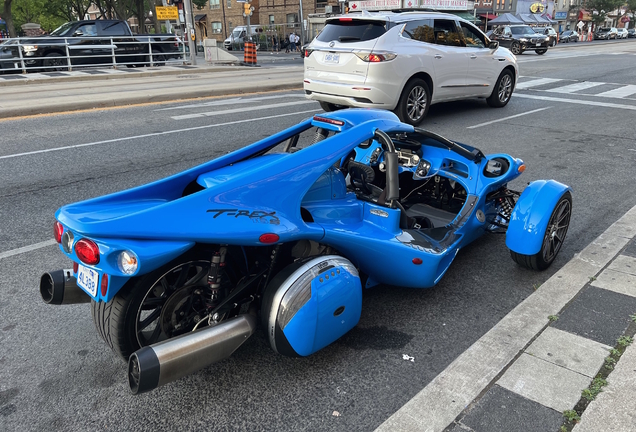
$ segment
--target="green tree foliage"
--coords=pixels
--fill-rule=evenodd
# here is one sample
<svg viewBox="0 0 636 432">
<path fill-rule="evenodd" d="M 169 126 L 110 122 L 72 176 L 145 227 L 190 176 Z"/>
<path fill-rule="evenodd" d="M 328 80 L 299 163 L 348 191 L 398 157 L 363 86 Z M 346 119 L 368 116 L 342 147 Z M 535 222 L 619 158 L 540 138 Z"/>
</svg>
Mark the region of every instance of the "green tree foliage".
<svg viewBox="0 0 636 432">
<path fill-rule="evenodd" d="M 196 6 L 199 10 L 203 8 L 207 5 L 208 1 L 209 0 L 192 0 L 192 4 Z M 220 0 L 222 1 L 224 0 Z"/>
<path fill-rule="evenodd" d="M 629 24 L 629 27 L 634 28 L 636 24 L 635 22 L 636 20 L 636 0 L 627 0 L 625 4 L 627 9 L 626 12 L 631 14 L 632 16 L 631 20 Z"/>
<path fill-rule="evenodd" d="M 592 21 L 596 26 L 600 25 L 604 23 L 608 14 L 612 12 L 624 4 L 624 0 L 588 0 L 585 7 L 587 9 L 596 12 L 592 14 Z"/>
</svg>

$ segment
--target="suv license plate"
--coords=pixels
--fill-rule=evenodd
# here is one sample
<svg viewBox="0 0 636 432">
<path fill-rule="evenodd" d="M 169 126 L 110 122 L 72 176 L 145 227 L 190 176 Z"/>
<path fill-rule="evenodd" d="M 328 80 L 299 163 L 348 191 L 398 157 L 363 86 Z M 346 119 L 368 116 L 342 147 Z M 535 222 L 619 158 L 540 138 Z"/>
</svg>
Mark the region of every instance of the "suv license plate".
<svg viewBox="0 0 636 432">
<path fill-rule="evenodd" d="M 78 265 L 77 280 L 77 285 L 83 289 L 93 297 L 96 297 L 99 278 L 98 272 L 84 266 L 82 264 Z"/>
<path fill-rule="evenodd" d="M 325 60 L 324 58 L 325 63 L 332 63 L 336 64 L 339 63 L 339 54 L 329 54 L 329 53 L 325 55 Z"/>
<path fill-rule="evenodd" d="M 538 42 L 537 41 L 536 46 L 541 46 L 541 44 L 542 43 Z"/>
</svg>

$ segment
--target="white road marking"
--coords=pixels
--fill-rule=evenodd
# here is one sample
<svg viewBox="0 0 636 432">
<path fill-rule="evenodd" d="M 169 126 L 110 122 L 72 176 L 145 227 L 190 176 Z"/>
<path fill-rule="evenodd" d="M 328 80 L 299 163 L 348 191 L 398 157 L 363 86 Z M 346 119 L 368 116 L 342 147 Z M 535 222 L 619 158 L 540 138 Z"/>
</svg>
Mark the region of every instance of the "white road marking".
<svg viewBox="0 0 636 432">
<path fill-rule="evenodd" d="M 592 106 L 613 108 L 629 110 L 636 110 L 636 105 L 628 105 L 593 101 L 581 100 L 562 98 L 534 95 L 521 94 L 515 93 L 513 97 L 541 100 L 555 102 L 560 102 L 576 104 Z"/>
<path fill-rule="evenodd" d="M 49 246 L 57 244 L 55 240 L 49 240 L 30 245 L 11 250 L 3 252 L 0 252 L 0 259 L 6 258 L 20 254 L 43 248 Z"/>
<path fill-rule="evenodd" d="M 538 78 L 540 79 L 535 79 L 531 81 L 527 81 L 522 83 L 518 83 L 515 88 L 516 90 L 520 90 L 527 89 L 531 87 L 534 87 L 552 83 L 562 81 L 562 79 L 544 78 Z"/>
<path fill-rule="evenodd" d="M 622 87 L 617 89 L 616 89 L 597 94 L 595 96 L 601 97 L 620 98 L 624 98 L 633 94 L 636 94 L 636 85 L 626 85 Z"/>
<path fill-rule="evenodd" d="M 288 102 L 265 105 L 260 105 L 248 107 L 243 107 L 224 110 L 189 114 L 177 116 L 170 117 L 175 120 L 180 120 L 214 116 L 253 111 L 268 110 L 266 109 L 307 104 L 316 103 L 316 101 L 310 100 L 301 100 L 303 101 Z"/>
<path fill-rule="evenodd" d="M 503 121 L 531 114 L 545 110 L 550 108 L 552 107 L 543 107 L 545 108 L 541 108 L 526 112 L 506 117 L 494 120 L 479 124 L 467 127 L 468 129 L 472 129 L 480 127 L 489 125 L 494 123 Z"/>
<path fill-rule="evenodd" d="M 601 82 L 580 82 L 548 90 L 544 90 L 545 92 L 564 93 L 572 93 L 578 91 L 587 89 L 601 85 L 606 84 Z"/>
<path fill-rule="evenodd" d="M 181 110 L 193 108 L 215 106 L 219 106 L 235 104 L 245 104 L 265 100 L 289 97 L 298 98 L 304 98 L 305 94 L 282 94 L 278 95 L 264 96 L 248 98 L 242 98 L 240 97 L 228 99 L 218 100 L 202 103 L 193 104 L 157 109 L 153 111 Z"/>
<path fill-rule="evenodd" d="M 322 111 L 321 109 L 315 109 L 311 110 L 301 111 L 248 119 L 240 120 L 209 125 L 200 126 L 146 134 L 112 139 L 88 143 L 41 150 L 0 156 L 0 160 L 5 159 L 9 159 L 18 157 L 52 152 L 79 148 L 131 140 L 155 136 L 167 135 L 191 131 L 238 124 L 256 121 L 290 116 Z"/>
</svg>

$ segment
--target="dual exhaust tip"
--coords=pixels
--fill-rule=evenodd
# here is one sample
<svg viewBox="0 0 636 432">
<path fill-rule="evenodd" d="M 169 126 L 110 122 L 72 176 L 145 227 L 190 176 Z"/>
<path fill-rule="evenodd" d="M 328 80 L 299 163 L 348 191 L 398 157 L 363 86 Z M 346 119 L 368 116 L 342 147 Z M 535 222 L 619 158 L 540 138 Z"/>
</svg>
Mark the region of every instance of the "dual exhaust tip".
<svg viewBox="0 0 636 432">
<path fill-rule="evenodd" d="M 130 390 L 134 395 L 147 392 L 165 384 L 181 378 L 229 357 L 254 333 L 257 323 L 256 314 L 246 313 L 230 319 L 214 326 L 208 327 L 139 349 L 128 358 L 128 378 Z M 40 282 L 40 294 L 45 303 L 54 305 L 88 303 L 91 299 L 77 284 L 72 269 L 48 272 L 42 275 Z"/>
</svg>

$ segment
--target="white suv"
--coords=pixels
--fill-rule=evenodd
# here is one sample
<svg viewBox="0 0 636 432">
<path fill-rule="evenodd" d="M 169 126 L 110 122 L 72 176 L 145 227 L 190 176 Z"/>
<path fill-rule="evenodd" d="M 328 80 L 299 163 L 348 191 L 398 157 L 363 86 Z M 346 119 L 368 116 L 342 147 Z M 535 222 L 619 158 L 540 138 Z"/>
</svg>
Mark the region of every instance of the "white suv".
<svg viewBox="0 0 636 432">
<path fill-rule="evenodd" d="M 476 27 L 455 15 L 423 12 L 392 13 L 388 12 L 372 13 L 350 14 L 327 19 L 325 29 L 305 48 L 304 71 L 304 88 L 307 98 L 319 101 L 325 112 L 344 107 L 364 107 L 394 110 L 401 120 L 417 126 L 425 117 L 432 103 L 477 97 L 486 98 L 489 105 L 502 108 L 510 100 L 518 75 L 516 57 L 508 50 L 491 41 Z"/>
</svg>

